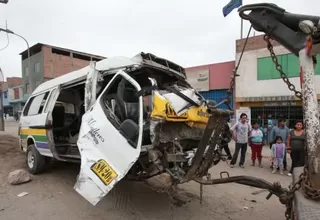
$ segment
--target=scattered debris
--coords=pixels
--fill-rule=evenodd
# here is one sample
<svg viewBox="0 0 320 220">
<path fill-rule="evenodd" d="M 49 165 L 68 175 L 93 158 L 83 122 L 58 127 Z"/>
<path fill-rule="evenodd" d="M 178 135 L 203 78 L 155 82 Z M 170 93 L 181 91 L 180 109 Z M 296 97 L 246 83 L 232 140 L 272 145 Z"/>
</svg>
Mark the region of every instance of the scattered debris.
<svg viewBox="0 0 320 220">
<path fill-rule="evenodd" d="M 28 172 L 24 170 L 20 169 L 13 171 L 9 173 L 8 178 L 8 182 L 13 185 L 16 185 L 26 183 L 31 181 L 31 178 Z"/>
<path fill-rule="evenodd" d="M 0 132 L 0 154 L 4 154 L 16 152 L 20 152 L 19 144 L 19 140 L 17 136 L 14 136 L 5 132 Z"/>
<path fill-rule="evenodd" d="M 29 194 L 28 192 L 23 192 L 17 195 L 19 197 L 23 197 Z"/>
<path fill-rule="evenodd" d="M 246 210 L 248 210 L 250 208 L 246 206 L 242 207 Z"/>
<path fill-rule="evenodd" d="M 156 191 L 161 189 L 162 190 L 169 189 L 171 187 L 172 183 L 172 179 L 170 175 L 166 173 L 162 173 L 164 174 L 157 175 L 146 180 L 147 184 L 153 188 L 153 189 L 157 189 Z"/>
<path fill-rule="evenodd" d="M 189 202 L 191 202 L 192 198 L 188 196 L 185 192 L 178 190 L 180 191 L 176 191 L 172 193 L 171 197 L 173 204 L 179 207 Z"/>
<path fill-rule="evenodd" d="M 253 194 L 251 195 L 257 195 L 264 192 L 268 192 L 268 190 L 267 189 L 261 189 L 263 190 L 259 190 L 251 193 Z"/>
<path fill-rule="evenodd" d="M 246 199 L 243 200 L 253 202 L 253 203 L 257 203 L 257 201 L 253 199 L 247 200 L 249 199 L 244 198 Z"/>
<path fill-rule="evenodd" d="M 1 208 L 0 211 L 4 211 L 4 208 Z"/>
</svg>

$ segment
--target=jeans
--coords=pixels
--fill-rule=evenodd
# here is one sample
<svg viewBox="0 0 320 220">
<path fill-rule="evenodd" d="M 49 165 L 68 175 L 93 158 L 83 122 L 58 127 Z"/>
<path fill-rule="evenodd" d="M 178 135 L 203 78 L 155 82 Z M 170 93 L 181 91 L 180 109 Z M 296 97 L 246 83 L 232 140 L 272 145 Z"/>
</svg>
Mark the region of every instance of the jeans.
<svg viewBox="0 0 320 220">
<path fill-rule="evenodd" d="M 228 144 L 223 144 L 222 147 L 224 150 L 228 158 L 229 156 L 231 158 L 232 157 Z"/>
<path fill-rule="evenodd" d="M 283 160 L 283 168 L 286 169 L 287 169 L 287 153 L 285 153 Z M 270 150 L 272 148 L 272 144 L 274 143 L 270 143 Z M 274 167 L 273 166 L 273 161 L 272 163 L 270 168 Z M 286 146 L 286 143 L 285 144 Z"/>
<path fill-rule="evenodd" d="M 230 163 L 232 165 L 236 164 L 240 150 L 241 150 L 240 160 L 239 165 L 243 165 L 245 161 L 245 159 L 247 148 L 247 143 L 236 143 L 235 147 L 235 151 L 232 159 Z"/>
<path fill-rule="evenodd" d="M 283 158 L 274 158 L 274 160 L 273 167 L 276 168 L 283 168 L 284 166 L 284 162 Z"/>
</svg>

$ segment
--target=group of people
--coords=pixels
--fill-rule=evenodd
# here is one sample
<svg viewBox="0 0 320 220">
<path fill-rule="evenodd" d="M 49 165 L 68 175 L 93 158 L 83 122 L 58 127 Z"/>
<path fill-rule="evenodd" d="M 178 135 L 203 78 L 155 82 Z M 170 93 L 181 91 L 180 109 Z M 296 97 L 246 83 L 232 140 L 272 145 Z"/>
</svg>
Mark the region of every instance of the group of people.
<svg viewBox="0 0 320 220">
<path fill-rule="evenodd" d="M 306 136 L 303 127 L 303 121 L 296 121 L 294 129 L 290 131 L 286 125 L 284 119 L 278 119 L 278 125 L 273 127 L 269 135 L 270 147 L 270 157 L 272 173 L 276 173 L 278 169 L 282 175 L 287 169 L 287 154 L 290 155 L 292 162 L 290 171 L 288 172 L 288 176 L 291 176 L 294 168 L 297 167 L 304 166 L 306 153 L 305 144 L 305 140 Z M 258 162 L 258 166 L 262 168 L 263 167 L 262 162 L 263 136 L 263 132 L 260 128 L 258 122 L 253 122 L 251 126 L 248 122 L 246 113 L 242 113 L 240 116 L 240 121 L 230 128 L 232 136 L 235 142 L 235 152 L 232 156 L 226 144 L 223 145 L 230 161 L 230 167 L 233 168 L 237 161 L 240 152 L 240 157 L 239 166 L 244 168 L 245 159 L 248 146 L 250 146 L 252 154 L 251 157 L 252 162 L 251 166 L 256 166 L 256 159 Z"/>
</svg>

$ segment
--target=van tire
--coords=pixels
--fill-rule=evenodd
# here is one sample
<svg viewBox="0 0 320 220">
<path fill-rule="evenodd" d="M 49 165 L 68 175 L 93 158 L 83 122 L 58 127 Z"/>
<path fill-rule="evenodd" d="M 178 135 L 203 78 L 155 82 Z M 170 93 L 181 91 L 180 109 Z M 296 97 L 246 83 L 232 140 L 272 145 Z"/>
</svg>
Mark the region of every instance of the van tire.
<svg viewBox="0 0 320 220">
<path fill-rule="evenodd" d="M 42 156 L 36 148 L 34 144 L 32 144 L 28 146 L 26 154 L 26 160 L 28 168 L 28 171 L 32 174 L 38 174 L 42 173 L 45 170 L 46 166 L 46 160 L 45 156 Z"/>
</svg>

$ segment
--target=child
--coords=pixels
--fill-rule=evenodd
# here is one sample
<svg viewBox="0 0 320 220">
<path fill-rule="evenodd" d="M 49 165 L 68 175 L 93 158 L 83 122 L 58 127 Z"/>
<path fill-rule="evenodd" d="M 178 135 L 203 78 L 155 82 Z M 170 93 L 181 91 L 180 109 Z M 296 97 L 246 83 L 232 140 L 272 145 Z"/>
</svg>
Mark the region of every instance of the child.
<svg viewBox="0 0 320 220">
<path fill-rule="evenodd" d="M 281 136 L 277 136 L 275 140 L 275 142 L 272 146 L 271 151 L 271 155 L 273 163 L 273 170 L 272 172 L 273 174 L 276 173 L 278 166 L 280 169 L 280 174 L 283 174 L 283 169 L 284 163 L 283 165 L 284 160 L 285 150 L 286 149 L 285 144 L 284 144 Z"/>
<path fill-rule="evenodd" d="M 258 122 L 253 122 L 253 129 L 251 133 L 251 139 L 250 144 L 252 152 L 252 166 L 255 166 L 256 157 L 257 159 L 258 157 L 259 167 L 263 168 L 262 167 L 262 151 L 263 143 L 262 145 L 263 138 L 263 134 L 259 127 L 259 126 Z"/>
</svg>

